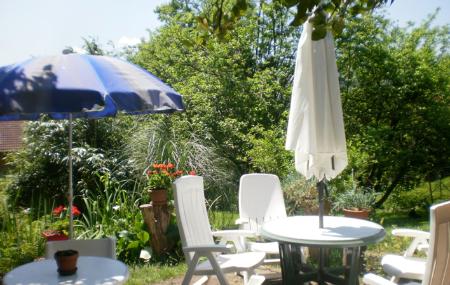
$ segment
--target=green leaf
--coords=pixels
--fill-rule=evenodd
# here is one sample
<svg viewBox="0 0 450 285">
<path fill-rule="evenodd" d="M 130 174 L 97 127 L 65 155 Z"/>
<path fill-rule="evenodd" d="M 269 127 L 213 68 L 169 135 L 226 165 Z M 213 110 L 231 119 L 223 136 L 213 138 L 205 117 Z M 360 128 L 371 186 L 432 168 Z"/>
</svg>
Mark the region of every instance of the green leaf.
<svg viewBox="0 0 450 285">
<path fill-rule="evenodd" d="M 326 23 L 326 16 L 325 12 L 321 9 L 318 9 L 314 14 L 314 16 L 308 21 L 314 25 L 312 26 L 322 25 Z"/>
<path fill-rule="evenodd" d="M 342 33 L 343 30 L 345 25 L 345 21 L 342 17 L 336 16 L 335 18 L 334 16 L 331 22 L 332 28 L 334 35 L 338 35 Z"/>
<path fill-rule="evenodd" d="M 209 26 L 208 21 L 205 17 L 198 16 L 200 17 L 195 18 L 197 19 L 198 27 L 203 30 L 207 31 L 209 30 Z"/>
<path fill-rule="evenodd" d="M 150 237 L 149 233 L 145 231 L 141 231 L 137 234 L 137 238 L 142 242 L 140 243 L 147 243 L 145 242 L 149 241 Z"/>
<path fill-rule="evenodd" d="M 305 12 L 307 12 L 307 10 L 306 6 L 302 5 L 298 4 L 300 5 L 297 5 L 297 13 L 294 18 L 292 22 L 289 24 L 292 26 L 299 26 L 303 24 L 307 19 L 309 15 Z"/>
<path fill-rule="evenodd" d="M 304 2 L 305 1 L 293 0 L 281 0 L 282 5 L 284 5 L 284 6 L 289 8 L 294 6 L 300 3 L 300 2 Z"/>
<path fill-rule="evenodd" d="M 133 241 L 129 243 L 127 247 L 127 249 L 134 249 L 139 248 L 139 243 L 140 245 L 139 241 Z"/>
<path fill-rule="evenodd" d="M 313 26 L 312 35 L 312 40 L 315 41 L 320 40 L 324 38 L 325 38 L 327 30 L 326 27 L 326 25 L 319 25 L 317 26 Z"/>
</svg>

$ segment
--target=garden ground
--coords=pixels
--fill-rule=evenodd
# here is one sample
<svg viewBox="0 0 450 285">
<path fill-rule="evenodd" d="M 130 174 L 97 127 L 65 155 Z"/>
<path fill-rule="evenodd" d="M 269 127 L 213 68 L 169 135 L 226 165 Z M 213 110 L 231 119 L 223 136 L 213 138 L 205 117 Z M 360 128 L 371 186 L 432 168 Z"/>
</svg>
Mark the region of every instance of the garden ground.
<svg viewBox="0 0 450 285">
<path fill-rule="evenodd" d="M 257 274 L 265 276 L 266 278 L 264 285 L 276 285 L 281 284 L 281 272 L 279 267 L 269 266 L 263 266 L 257 270 Z M 184 274 L 183 276 L 175 277 L 158 283 L 154 283 L 154 285 L 177 285 L 181 284 L 183 279 Z M 234 274 L 226 274 L 227 279 L 230 285 L 242 285 L 242 278 Z M 205 284 L 210 285 L 219 285 L 218 281 L 215 277 Z M 192 285 L 200 277 L 195 277 L 191 283 Z"/>
</svg>

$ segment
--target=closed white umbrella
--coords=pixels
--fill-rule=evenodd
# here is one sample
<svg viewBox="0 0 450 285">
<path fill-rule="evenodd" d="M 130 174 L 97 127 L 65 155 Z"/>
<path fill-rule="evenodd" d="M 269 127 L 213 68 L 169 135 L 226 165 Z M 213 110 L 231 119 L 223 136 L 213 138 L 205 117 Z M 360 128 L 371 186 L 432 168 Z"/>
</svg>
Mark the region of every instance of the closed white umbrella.
<svg viewBox="0 0 450 285">
<path fill-rule="evenodd" d="M 303 27 L 303 32 L 299 41 L 293 85 L 286 143 L 286 149 L 295 151 L 295 169 L 309 179 L 315 176 L 318 182 L 320 209 L 320 227 L 323 227 L 323 196 L 324 180 L 329 180 L 336 177 L 348 164 L 347 158 L 345 134 L 339 88 L 338 75 L 333 40 L 330 31 L 324 39 L 317 41 L 312 41 L 312 26 L 307 21 Z"/>
</svg>

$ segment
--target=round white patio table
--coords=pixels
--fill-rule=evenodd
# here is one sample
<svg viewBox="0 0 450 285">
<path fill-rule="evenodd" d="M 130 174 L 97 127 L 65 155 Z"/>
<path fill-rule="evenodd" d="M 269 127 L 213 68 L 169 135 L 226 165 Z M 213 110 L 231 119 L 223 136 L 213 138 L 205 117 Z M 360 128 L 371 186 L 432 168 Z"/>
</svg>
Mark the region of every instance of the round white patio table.
<svg viewBox="0 0 450 285">
<path fill-rule="evenodd" d="M 89 285 L 98 285 L 123 284 L 127 280 L 129 275 L 127 266 L 120 261 L 111 258 L 88 256 L 79 256 L 77 263 L 78 270 L 75 274 L 67 276 L 61 276 L 57 271 L 56 260 L 50 259 L 28 263 L 18 267 L 7 273 L 3 281 L 5 285 L 28 285 L 51 285 L 56 284 L 65 285 L 72 284 Z"/>
<path fill-rule="evenodd" d="M 326 284 L 325 282 L 336 284 L 347 284 L 351 285 L 358 284 L 358 277 L 360 264 L 359 260 L 361 247 L 373 243 L 381 241 L 385 235 L 385 231 L 383 227 L 375 223 L 366 220 L 351 218 L 332 216 L 324 216 L 324 228 L 319 228 L 319 216 L 293 216 L 264 223 L 261 230 L 261 235 L 267 239 L 279 242 L 283 282 L 283 284 L 302 284 L 309 281 L 316 281 L 320 284 Z M 343 278 L 325 268 L 323 250 L 325 248 L 350 248 L 352 253 L 349 271 L 349 276 Z M 316 271 L 312 271 L 302 263 L 300 246 L 320 248 L 319 266 Z"/>
</svg>

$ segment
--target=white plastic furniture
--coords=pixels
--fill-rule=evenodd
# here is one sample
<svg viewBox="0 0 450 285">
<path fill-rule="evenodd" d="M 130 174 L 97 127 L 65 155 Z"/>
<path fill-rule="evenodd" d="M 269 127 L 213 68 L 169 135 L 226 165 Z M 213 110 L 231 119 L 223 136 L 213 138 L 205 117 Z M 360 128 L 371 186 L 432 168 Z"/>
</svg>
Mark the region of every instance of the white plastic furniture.
<svg viewBox="0 0 450 285">
<path fill-rule="evenodd" d="M 100 239 L 73 240 L 52 241 L 46 242 L 45 253 L 45 257 L 48 259 L 52 259 L 55 252 L 59 250 L 63 250 L 72 249 L 77 250 L 80 256 L 98 256 L 111 258 L 116 260 L 116 242 L 114 238 L 104 238 Z"/>
<path fill-rule="evenodd" d="M 358 282 L 360 247 L 373 243 L 378 242 L 384 238 L 385 232 L 383 227 L 375 223 L 365 220 L 351 218 L 332 216 L 324 216 L 324 228 L 319 228 L 319 216 L 293 216 L 264 223 L 261 231 L 261 235 L 266 238 L 271 240 L 278 241 L 280 245 L 281 261 L 283 284 L 288 285 L 305 283 L 311 281 L 315 281 L 319 284 L 325 284 L 329 282 L 333 284 L 345 284 L 354 285 Z M 325 267 L 323 260 L 319 260 L 319 265 L 317 269 L 312 270 L 300 260 L 300 254 L 298 248 L 304 246 L 308 247 L 329 248 L 352 248 L 352 255 L 349 274 L 348 278 L 342 278 L 326 268 Z"/>
<path fill-rule="evenodd" d="M 264 252 L 270 258 L 266 258 L 264 263 L 279 263 L 279 247 L 277 242 L 265 242 L 260 239 L 260 230 L 264 222 L 287 217 L 283 195 L 280 182 L 278 176 L 272 174 L 254 173 L 241 176 L 239 190 L 239 219 L 236 220 L 236 224 L 239 224 L 240 229 L 250 230 L 255 232 L 257 236 L 257 240 L 251 240 L 247 239 L 244 241 L 246 250 L 256 252 Z"/>
<path fill-rule="evenodd" d="M 410 229 L 396 229 L 392 231 L 393 236 L 406 237 L 410 237 L 414 239 L 406 250 L 403 255 L 388 254 L 383 257 L 381 261 L 383 269 L 388 275 L 392 276 L 391 281 L 394 282 L 398 282 L 402 278 L 420 280 L 422 280 L 425 272 L 426 262 L 426 258 L 415 257 L 414 255 L 416 251 L 428 250 L 429 245 L 428 241 L 431 233 L 418 230 Z"/>
<path fill-rule="evenodd" d="M 443 285 L 450 284 L 450 214 L 450 201 L 430 207 L 430 232 L 429 247 L 424 275 L 421 283 L 416 284 L 429 285 Z M 364 276 L 363 280 L 364 284 L 371 285 L 395 285 L 397 284 L 374 274 L 370 273 Z"/>
<path fill-rule="evenodd" d="M 206 276 L 216 275 L 221 285 L 229 285 L 224 274 L 232 272 L 239 273 L 243 273 L 244 280 L 244 284 L 262 284 L 261 278 L 248 278 L 260 264 L 262 264 L 266 254 L 259 252 L 251 252 L 231 254 L 222 254 L 231 252 L 230 246 L 214 244 L 213 235 L 208 218 L 205 201 L 204 194 L 203 178 L 199 176 L 184 176 L 177 179 L 174 183 L 174 196 L 178 227 L 180 232 L 184 254 L 188 265 L 188 269 L 182 283 L 184 285 L 188 285 L 194 275 L 208 275 Z M 237 234 L 247 235 L 252 235 L 252 232 L 237 230 L 232 231 L 222 231 L 218 233 L 223 236 Z M 200 258 L 207 258 L 201 262 Z"/>
<path fill-rule="evenodd" d="M 60 276 L 57 270 L 56 260 L 52 259 L 47 259 L 35 262 L 28 263 L 18 267 L 7 273 L 3 281 L 5 285 L 29 284 L 38 285 L 69 285 L 73 284 L 80 285 L 102 285 L 124 284 L 129 276 L 128 268 L 125 264 L 117 260 L 105 257 L 85 256 L 79 256 L 77 263 L 77 273 L 67 276 Z"/>
</svg>

